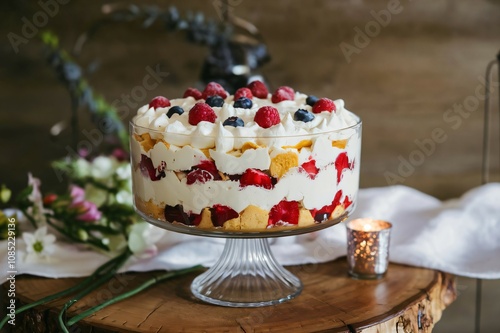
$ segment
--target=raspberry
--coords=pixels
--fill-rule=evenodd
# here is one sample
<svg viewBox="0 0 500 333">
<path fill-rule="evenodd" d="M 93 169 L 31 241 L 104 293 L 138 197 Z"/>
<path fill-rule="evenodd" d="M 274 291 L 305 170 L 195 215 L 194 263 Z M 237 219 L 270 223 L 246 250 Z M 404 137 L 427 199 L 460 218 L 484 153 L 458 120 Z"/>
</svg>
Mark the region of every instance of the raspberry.
<svg viewBox="0 0 500 333">
<path fill-rule="evenodd" d="M 201 169 L 196 169 L 188 173 L 187 178 L 187 185 L 190 185 L 197 182 L 200 183 L 204 183 L 210 180 L 214 180 L 214 176 L 208 171 Z"/>
<path fill-rule="evenodd" d="M 336 207 L 340 204 L 340 199 L 342 195 L 342 190 L 340 190 L 336 192 L 334 199 L 333 199 L 331 204 L 329 205 L 324 206 L 318 210 L 316 209 L 310 210 L 311 214 L 317 222 L 323 222 L 329 219 L 330 219 L 331 215 Z"/>
<path fill-rule="evenodd" d="M 299 216 L 299 205 L 297 201 L 289 201 L 283 200 L 271 208 L 269 215 L 268 225 L 272 226 L 278 223 L 282 222 L 286 222 L 290 224 L 298 224 Z"/>
<path fill-rule="evenodd" d="M 262 187 L 266 189 L 271 189 L 273 186 L 271 177 L 265 173 L 259 170 L 248 168 L 243 174 L 240 179 L 240 186 L 243 187 L 254 185 L 252 186 Z"/>
<path fill-rule="evenodd" d="M 288 86 L 281 86 L 276 90 L 281 90 L 286 92 L 291 100 L 294 100 L 295 98 L 295 93 L 294 89 Z"/>
<path fill-rule="evenodd" d="M 207 104 L 202 102 L 198 102 L 193 106 L 189 112 L 189 123 L 194 126 L 198 124 L 199 122 L 203 121 L 207 121 L 213 123 L 214 123 L 217 117 L 215 113 L 211 107 Z"/>
<path fill-rule="evenodd" d="M 218 95 L 224 99 L 227 97 L 227 93 L 223 87 L 219 84 L 215 82 L 212 82 L 208 83 L 204 90 L 202 94 L 202 99 L 206 99 L 210 96 Z"/>
<path fill-rule="evenodd" d="M 195 88 L 190 87 L 188 88 L 187 88 L 183 95 L 183 98 L 186 98 L 190 96 L 198 100 L 202 98 L 202 94 L 199 90 Z"/>
<path fill-rule="evenodd" d="M 227 206 L 217 204 L 210 208 L 211 213 L 211 217 L 213 225 L 217 227 L 222 227 L 225 222 L 232 219 L 236 218 L 239 216 L 238 212 Z"/>
<path fill-rule="evenodd" d="M 335 161 L 335 167 L 337 171 L 337 177 L 338 183 L 340 182 L 343 170 L 348 169 L 353 167 L 353 163 L 349 163 L 349 160 L 346 152 L 342 152 L 342 153 L 338 155 Z"/>
<path fill-rule="evenodd" d="M 292 88 L 288 87 L 279 87 L 273 94 L 271 100 L 274 103 L 278 103 L 282 101 L 289 100 L 294 100 L 295 96 Z"/>
<path fill-rule="evenodd" d="M 234 100 L 236 101 L 242 97 L 245 97 L 249 99 L 252 99 L 253 97 L 252 91 L 248 88 L 240 88 L 235 92 L 234 96 Z"/>
<path fill-rule="evenodd" d="M 316 176 L 319 171 L 319 170 L 316 165 L 316 161 L 314 160 L 310 160 L 310 161 L 303 163 L 301 166 L 309 175 L 311 179 L 315 179 Z"/>
<path fill-rule="evenodd" d="M 272 126 L 280 123 L 281 121 L 279 113 L 277 109 L 271 106 L 265 106 L 260 108 L 259 108 L 254 117 L 254 121 L 260 126 L 264 128 L 268 128 Z"/>
<path fill-rule="evenodd" d="M 267 98 L 268 92 L 268 90 L 264 83 L 258 80 L 249 83 L 247 86 L 255 97 L 263 99 L 263 98 Z"/>
<path fill-rule="evenodd" d="M 149 104 L 149 108 L 151 108 L 153 107 L 154 109 L 162 107 L 167 107 L 171 105 L 170 100 L 165 97 L 161 96 L 157 96 L 151 100 Z"/>
<path fill-rule="evenodd" d="M 326 111 L 331 112 L 336 111 L 336 107 L 333 101 L 327 98 L 320 98 L 314 105 L 312 109 L 313 113 L 319 113 L 323 111 Z"/>
<path fill-rule="evenodd" d="M 274 103 L 278 103 L 287 100 L 289 100 L 288 96 L 290 96 L 284 90 L 280 90 L 278 89 L 272 94 L 271 101 Z"/>
</svg>

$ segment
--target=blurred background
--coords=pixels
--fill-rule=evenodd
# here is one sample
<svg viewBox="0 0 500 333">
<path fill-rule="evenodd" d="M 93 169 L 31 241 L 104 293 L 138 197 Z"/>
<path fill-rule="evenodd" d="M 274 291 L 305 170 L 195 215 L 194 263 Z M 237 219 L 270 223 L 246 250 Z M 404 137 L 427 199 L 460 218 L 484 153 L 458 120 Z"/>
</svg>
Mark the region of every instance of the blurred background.
<svg viewBox="0 0 500 333">
<path fill-rule="evenodd" d="M 107 102 L 120 107 L 122 120 L 126 124 L 137 108 L 156 96 L 179 97 L 188 86 L 201 87 L 206 79 L 218 75 L 220 67 L 227 69 L 227 59 L 235 60 L 229 67 L 234 75 L 225 77 L 230 85 L 254 75 L 261 75 L 272 90 L 281 85 L 288 85 L 303 93 L 345 100 L 346 107 L 363 119 L 363 144 L 361 170 L 361 188 L 399 184 L 409 186 L 441 199 L 458 197 L 481 182 L 482 135 L 486 68 L 500 50 L 500 0 L 340 1 L 316 0 L 308 1 L 290 0 L 260 1 L 239 0 L 143 1 L 130 8 L 131 2 L 116 2 L 65 0 L 40 1 L 17 0 L 0 2 L 1 55 L 0 80 L 0 181 L 16 192 L 26 186 L 28 171 L 42 179 L 42 187 L 53 189 L 64 186 L 50 166 L 51 161 L 68 155 L 71 138 L 67 129 L 55 137 L 49 134 L 54 125 L 61 122 L 68 125 L 71 118 L 71 99 L 67 89 L 46 59 L 47 52 L 41 40 L 42 31 L 49 30 L 58 36 L 60 47 L 68 51 L 95 93 L 103 96 Z M 459 278 L 460 297 L 445 313 L 435 332 L 472 332 L 474 312 L 474 280 Z M 483 332 L 498 332 L 500 325 L 500 282 L 486 280 L 483 304 Z M 499 181 L 499 148 L 498 111 L 492 119 L 492 181 Z M 230 18 L 240 26 L 230 44 L 218 43 L 215 31 Z M 78 111 L 80 140 L 92 140 L 87 136 L 95 128 L 87 109 L 82 108 Z M 498 74 L 492 75 L 493 89 L 492 110 L 498 110 Z"/>
</svg>

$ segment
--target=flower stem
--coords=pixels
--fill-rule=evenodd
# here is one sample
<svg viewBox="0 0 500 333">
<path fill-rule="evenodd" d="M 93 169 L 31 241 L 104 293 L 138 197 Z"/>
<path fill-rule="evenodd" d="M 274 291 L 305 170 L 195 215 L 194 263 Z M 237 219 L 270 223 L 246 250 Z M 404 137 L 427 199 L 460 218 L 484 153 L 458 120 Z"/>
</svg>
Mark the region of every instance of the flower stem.
<svg viewBox="0 0 500 333">
<path fill-rule="evenodd" d="M 58 316 L 58 322 L 60 326 L 64 333 L 69 333 L 69 332 L 64 322 L 64 316 L 67 310 L 75 303 L 85 296 L 93 291 L 97 288 L 111 279 L 125 262 L 132 254 L 128 249 L 125 252 L 116 258 L 116 260 L 112 266 L 110 266 L 103 270 L 97 279 L 84 288 L 77 294 L 65 303 Z"/>
<path fill-rule="evenodd" d="M 22 213 L 28 220 L 35 229 L 37 229 L 37 224 L 33 217 L 27 213 L 26 209 L 20 209 Z"/>
<path fill-rule="evenodd" d="M 122 254 L 106 262 L 99 267 L 97 269 L 93 274 L 86 278 L 80 283 L 74 286 L 57 293 L 47 296 L 39 300 L 23 306 L 16 309 L 15 314 L 19 314 L 25 311 L 42 304 L 48 303 L 56 299 L 69 295 L 78 291 L 88 286 L 95 280 L 97 276 L 104 274 L 114 267 L 120 259 L 125 254 Z M 6 316 L 0 321 L 0 330 L 6 324 L 9 318 L 10 317 Z M 130 254 L 126 257 L 130 256 Z"/>
<path fill-rule="evenodd" d="M 185 269 L 174 271 L 167 272 L 148 280 L 142 284 L 135 288 L 131 290 L 106 301 L 96 306 L 86 310 L 77 315 L 72 318 L 66 323 L 70 326 L 76 323 L 86 317 L 106 307 L 115 303 L 126 299 L 137 294 L 142 291 L 155 284 L 168 279 L 186 274 L 203 268 L 204 267 L 200 265 L 196 265 Z"/>
</svg>

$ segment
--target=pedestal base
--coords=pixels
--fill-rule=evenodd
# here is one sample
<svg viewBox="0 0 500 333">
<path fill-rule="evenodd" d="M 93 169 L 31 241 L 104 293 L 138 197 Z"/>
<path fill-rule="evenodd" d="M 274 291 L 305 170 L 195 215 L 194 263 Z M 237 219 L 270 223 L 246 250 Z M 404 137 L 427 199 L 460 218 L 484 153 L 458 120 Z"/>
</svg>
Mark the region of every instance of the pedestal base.
<svg viewBox="0 0 500 333">
<path fill-rule="evenodd" d="M 206 302 L 218 305 L 232 307 L 259 307 L 282 303 L 299 295 L 303 287 L 301 281 L 278 263 L 273 256 L 267 239 L 263 238 L 252 239 L 228 238 L 221 256 L 215 265 L 194 280 L 191 285 L 191 291 L 198 298 Z"/>
</svg>

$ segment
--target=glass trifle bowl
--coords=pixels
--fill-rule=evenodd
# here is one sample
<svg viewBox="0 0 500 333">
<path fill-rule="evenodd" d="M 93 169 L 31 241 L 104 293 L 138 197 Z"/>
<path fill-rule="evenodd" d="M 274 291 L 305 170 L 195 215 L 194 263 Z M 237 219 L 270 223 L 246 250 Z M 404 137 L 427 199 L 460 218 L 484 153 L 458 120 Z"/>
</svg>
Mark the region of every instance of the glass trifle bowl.
<svg viewBox="0 0 500 333">
<path fill-rule="evenodd" d="M 157 226 L 171 231 L 201 236 L 226 238 L 225 248 L 216 264 L 192 281 L 191 291 L 197 298 L 213 304 L 236 307 L 253 307 L 277 304 L 296 297 L 302 290 L 302 282 L 278 263 L 272 255 L 267 238 L 303 234 L 329 227 L 346 219 L 354 209 L 358 192 L 361 142 L 361 121 L 356 115 L 342 108 L 335 113 L 313 115 L 317 122 L 304 125 L 293 114 L 290 107 L 277 108 L 281 122 L 264 128 L 255 115 L 260 110 L 232 108 L 234 102 L 231 95 L 225 101 L 228 106 L 212 107 L 220 121 L 202 121 L 192 126 L 190 115 L 196 102 L 190 97 L 172 101 L 172 105 L 162 108 L 144 106 L 130 124 L 132 177 L 135 209 L 145 220 Z M 176 105 L 191 111 L 168 117 L 169 111 Z M 235 127 L 236 118 L 244 120 Z"/>
</svg>

